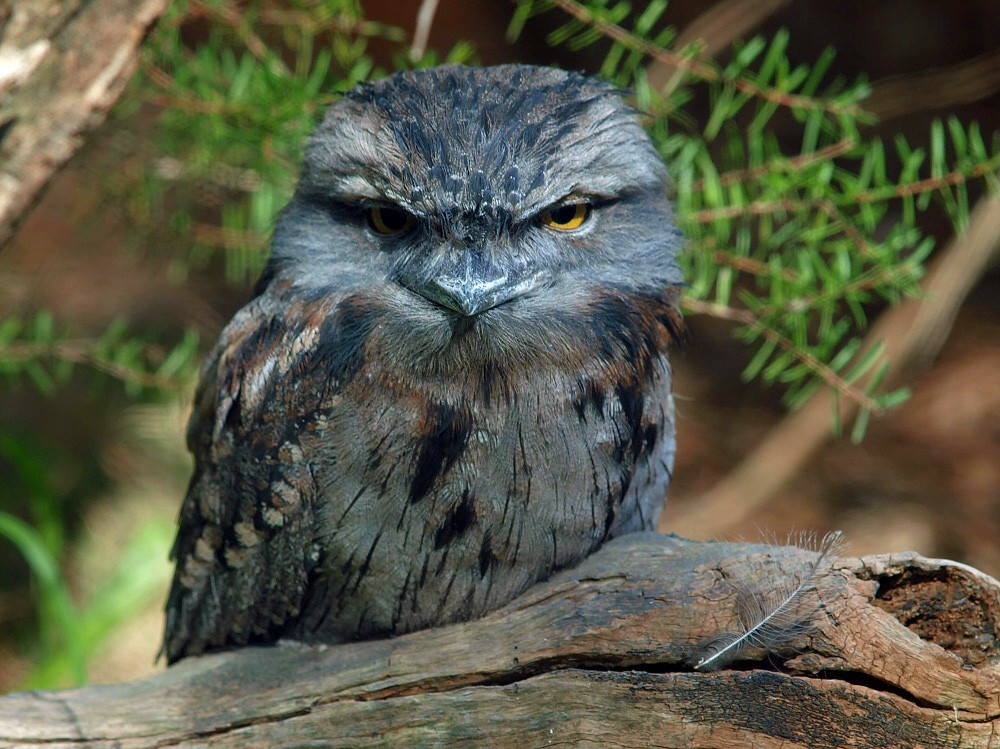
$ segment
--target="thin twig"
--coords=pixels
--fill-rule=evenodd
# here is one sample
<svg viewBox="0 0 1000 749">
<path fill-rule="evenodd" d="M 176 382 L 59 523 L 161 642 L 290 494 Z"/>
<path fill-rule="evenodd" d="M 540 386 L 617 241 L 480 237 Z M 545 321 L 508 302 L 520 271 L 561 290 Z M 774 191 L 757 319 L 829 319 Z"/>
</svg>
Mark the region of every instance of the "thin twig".
<svg viewBox="0 0 1000 749">
<path fill-rule="evenodd" d="M 760 166 L 725 172 L 719 175 L 719 181 L 722 186 L 727 186 L 746 181 L 778 171 L 788 172 L 801 170 L 815 163 L 828 161 L 850 151 L 858 142 L 852 138 L 845 138 L 816 151 L 789 158 L 783 157 Z M 704 178 L 693 181 L 692 186 L 692 191 L 701 191 L 706 184 Z"/>
<path fill-rule="evenodd" d="M 404 40 L 405 36 L 402 28 L 352 17 L 350 13 L 342 13 L 332 14 L 315 10 L 311 12 L 295 10 L 266 7 L 260 10 L 260 21 L 268 25 L 289 26 L 311 33 L 320 31 L 341 33 L 361 37 L 377 37 L 391 41 L 399 42 Z"/>
<path fill-rule="evenodd" d="M 826 302 L 861 292 L 875 289 L 884 284 L 891 283 L 897 281 L 899 277 L 914 273 L 913 269 L 905 261 L 899 265 L 874 268 L 867 271 L 843 286 L 796 298 L 791 299 L 783 306 L 786 311 L 792 313 L 800 313 Z M 770 313 L 777 310 L 769 306 L 760 308 L 761 313 Z"/>
<path fill-rule="evenodd" d="M 846 237 L 852 241 L 859 253 L 866 258 L 871 258 L 874 254 L 870 243 L 847 218 L 835 202 L 825 198 L 803 200 L 788 198 L 755 201 L 741 205 L 733 205 L 720 208 L 706 209 L 681 217 L 698 223 L 711 223 L 717 220 L 728 220 L 733 218 L 797 212 L 802 213 L 815 209 L 825 214 Z"/>
<path fill-rule="evenodd" d="M 873 254 L 870 243 L 854 224 L 848 220 L 839 207 L 828 199 L 823 199 L 818 202 L 818 208 L 832 220 L 854 244 L 860 255 L 867 259 L 871 259 Z"/>
<path fill-rule="evenodd" d="M 279 56 L 273 53 L 266 44 L 255 32 L 239 9 L 228 3 L 221 3 L 217 6 L 210 7 L 201 0 L 190 0 L 190 7 L 192 14 L 199 14 L 222 21 L 233 29 L 252 55 L 259 61 L 271 67 L 274 72 L 290 75 L 290 72 Z"/>
<path fill-rule="evenodd" d="M 875 289 L 883 284 L 895 281 L 900 276 L 908 274 L 912 271 L 905 265 L 899 266 L 881 267 L 870 269 L 857 278 L 842 286 L 799 297 L 789 299 L 780 310 L 772 305 L 765 305 L 757 308 L 757 315 L 761 317 L 780 312 L 801 313 L 818 305 L 847 295 Z M 718 250 L 711 255 L 717 264 L 728 266 L 757 277 L 771 278 L 776 275 L 775 269 L 763 261 Z M 792 268 L 782 268 L 776 273 L 785 280 L 795 284 L 800 277 Z M 688 247 L 688 252 L 708 252 L 708 246 Z"/>
<path fill-rule="evenodd" d="M 817 358 L 771 327 L 749 310 L 732 308 L 726 305 L 687 298 L 683 298 L 682 306 L 689 311 L 739 323 L 759 334 L 782 350 L 792 354 L 796 359 L 837 392 L 844 395 L 860 407 L 877 415 L 883 414 L 884 409 L 862 390 L 843 379 L 832 369 Z"/>
<path fill-rule="evenodd" d="M 802 212 L 818 208 L 819 200 L 797 200 L 789 198 L 755 201 L 740 205 L 731 205 L 719 208 L 705 209 L 683 216 L 683 220 L 688 220 L 701 224 L 711 223 L 718 220 L 730 220 L 734 218 L 764 215 L 778 213 Z"/>
<path fill-rule="evenodd" d="M 178 389 L 182 383 L 180 379 L 163 377 L 155 374 L 139 371 L 103 358 L 93 350 L 100 344 L 97 340 L 83 339 L 55 343 L 11 342 L 0 347 L 0 356 L 6 361 L 28 361 L 47 356 L 52 358 L 86 366 L 109 375 L 124 382 L 133 382 L 146 387 L 167 390 Z M 149 346 L 146 351 L 157 351 L 156 347 Z"/>
<path fill-rule="evenodd" d="M 769 265 L 757 259 L 716 250 L 713 256 L 716 262 L 721 265 L 726 265 L 755 276 L 770 278 L 775 275 L 774 269 Z M 794 282 L 798 279 L 798 275 L 792 268 L 781 268 L 780 273 L 781 277 L 790 282 Z"/>
<path fill-rule="evenodd" d="M 848 196 L 848 200 L 852 203 L 865 203 L 878 202 L 912 196 L 941 189 L 948 186 L 954 186 L 996 171 L 1000 166 L 1000 154 L 984 162 L 980 163 L 967 170 L 958 169 L 941 176 L 893 186 L 878 191 L 867 191 Z"/>
<path fill-rule="evenodd" d="M 204 114 L 224 115 L 249 114 L 260 111 L 260 108 L 252 105 L 226 102 L 214 102 L 186 96 L 150 96 L 146 102 L 165 109 L 175 109 Z"/>
<path fill-rule="evenodd" d="M 422 0 L 416 19 L 414 34 L 409 53 L 411 60 L 415 62 L 422 59 L 426 51 L 430 33 L 439 0 Z"/>
<path fill-rule="evenodd" d="M 192 226 L 192 234 L 196 241 L 230 250 L 250 249 L 256 251 L 263 250 L 267 244 L 267 237 L 259 232 L 250 230 L 242 230 L 199 223 Z"/>
<path fill-rule="evenodd" d="M 698 59 L 711 58 L 727 47 L 736 39 L 743 36 L 762 23 L 781 7 L 787 4 L 790 0 L 722 0 L 709 8 L 684 28 L 673 42 L 673 48 L 680 50 L 696 42 L 701 42 L 697 53 Z M 686 71 L 655 62 L 647 68 L 647 78 L 651 87 L 658 91 L 665 100 L 681 84 L 686 76 Z"/>
<path fill-rule="evenodd" d="M 859 253 L 864 257 L 871 258 L 873 254 L 871 246 L 865 238 L 832 201 L 825 198 L 805 200 L 786 198 L 756 201 L 741 205 L 734 205 L 712 209 L 706 209 L 684 216 L 683 220 L 689 220 L 699 223 L 711 223 L 717 220 L 728 220 L 733 218 L 797 212 L 802 213 L 814 210 L 824 213 L 854 244 Z"/>
<path fill-rule="evenodd" d="M 604 36 L 669 66 L 686 71 L 706 82 L 718 82 L 725 83 L 746 94 L 774 102 L 784 107 L 824 111 L 836 115 L 858 115 L 863 111 L 857 104 L 849 103 L 844 104 L 785 92 L 769 87 L 759 85 L 743 77 L 730 77 L 708 64 L 663 49 L 598 16 L 574 0 L 550 0 L 558 7 L 581 22 L 592 27 Z"/>
<path fill-rule="evenodd" d="M 172 90 L 175 84 L 173 78 L 165 71 L 147 60 L 144 60 L 142 65 L 143 71 L 150 79 L 156 85 L 166 90 Z"/>
</svg>

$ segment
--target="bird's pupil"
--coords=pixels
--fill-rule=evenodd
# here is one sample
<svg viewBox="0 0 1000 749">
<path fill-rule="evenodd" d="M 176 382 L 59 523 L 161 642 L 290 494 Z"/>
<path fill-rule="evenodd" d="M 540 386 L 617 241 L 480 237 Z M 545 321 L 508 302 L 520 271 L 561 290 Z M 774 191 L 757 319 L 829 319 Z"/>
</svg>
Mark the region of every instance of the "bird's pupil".
<svg viewBox="0 0 1000 749">
<path fill-rule="evenodd" d="M 400 231 L 406 227 L 407 223 L 407 214 L 401 210 L 389 208 L 381 208 L 381 216 L 382 222 L 386 228 L 392 231 Z"/>
<path fill-rule="evenodd" d="M 385 206 L 377 206 L 369 209 L 367 213 L 367 220 L 370 228 L 381 235 L 390 235 L 400 233 L 410 228 L 413 223 L 413 216 L 404 210 Z"/>
<path fill-rule="evenodd" d="M 573 204 L 556 207 L 551 210 L 551 217 L 554 223 L 559 224 L 568 224 L 576 218 L 579 209 L 578 205 Z"/>
</svg>

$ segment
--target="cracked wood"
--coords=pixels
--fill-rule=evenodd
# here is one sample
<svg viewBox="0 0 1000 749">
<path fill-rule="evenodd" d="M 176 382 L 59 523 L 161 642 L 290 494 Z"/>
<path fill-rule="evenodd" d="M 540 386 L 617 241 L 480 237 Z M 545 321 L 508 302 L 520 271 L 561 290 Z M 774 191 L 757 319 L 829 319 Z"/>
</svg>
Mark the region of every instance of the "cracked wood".
<svg viewBox="0 0 1000 749">
<path fill-rule="evenodd" d="M 810 632 L 782 657 L 759 653 L 725 671 L 692 674 L 683 664 L 704 636 L 731 626 L 738 615 L 725 568 L 776 555 L 773 546 L 691 542 L 672 536 L 637 534 L 613 541 L 577 568 L 562 573 L 484 619 L 398 637 L 317 648 L 286 644 L 186 659 L 162 674 L 134 683 L 0 697 L 0 747 L 30 746 L 117 747 L 292 745 L 324 746 L 432 746 L 450 740 L 469 746 L 602 745 L 694 747 L 988 747 L 1000 720 L 1000 583 L 966 566 L 907 554 L 838 560 L 826 574 L 839 594 L 827 602 Z"/>
</svg>

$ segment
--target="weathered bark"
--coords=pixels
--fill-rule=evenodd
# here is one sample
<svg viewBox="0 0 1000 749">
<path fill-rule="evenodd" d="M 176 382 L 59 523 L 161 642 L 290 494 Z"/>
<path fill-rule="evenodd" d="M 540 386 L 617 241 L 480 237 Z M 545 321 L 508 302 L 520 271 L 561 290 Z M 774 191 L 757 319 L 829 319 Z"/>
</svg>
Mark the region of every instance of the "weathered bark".
<svg viewBox="0 0 1000 749">
<path fill-rule="evenodd" d="M 966 566 L 907 554 L 838 560 L 822 575 L 826 601 L 808 632 L 785 657 L 752 652 L 732 669 L 700 674 L 683 665 L 705 636 L 732 628 L 737 618 L 732 574 L 788 554 L 766 546 L 690 542 L 671 536 L 643 534 L 617 540 L 579 566 L 541 585 L 485 619 L 389 639 L 323 647 L 286 644 L 187 659 L 159 675 L 133 683 L 56 692 L 15 694 L 0 699 L 0 746 L 160 747 L 165 746 L 441 746 L 525 747 L 551 744 L 644 747 L 984 747 L 994 746 L 1000 722 L 1000 583 Z"/>
<path fill-rule="evenodd" d="M 0 249 L 12 235 L 15 226 L 38 197 L 45 184 L 82 144 L 87 131 L 100 124 L 122 93 L 138 64 L 140 44 L 156 19 L 164 12 L 168 0 L 14 0 L 12 5 L 0 0 Z"/>
</svg>

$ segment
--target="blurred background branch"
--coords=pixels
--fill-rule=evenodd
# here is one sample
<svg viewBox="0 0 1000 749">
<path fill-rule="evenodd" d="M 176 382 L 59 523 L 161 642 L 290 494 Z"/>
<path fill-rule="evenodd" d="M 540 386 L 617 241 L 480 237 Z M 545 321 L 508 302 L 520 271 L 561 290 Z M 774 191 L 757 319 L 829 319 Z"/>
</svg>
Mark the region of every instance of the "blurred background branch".
<svg viewBox="0 0 1000 749">
<path fill-rule="evenodd" d="M 102 122 L 123 91 L 137 68 L 140 45 L 151 26 L 165 10 L 168 0 L 98 0 L 83 5 L 37 0 L 10 6 L 0 19 L 0 250 L 7 243 L 17 222 L 23 217 L 53 174 L 77 151 L 87 133 Z"/>
<path fill-rule="evenodd" d="M 746 36 L 791 0 L 723 0 L 711 6 L 680 31 L 673 43 L 675 49 L 682 49 L 695 44 L 698 59 L 712 58 L 722 52 L 735 40 Z M 648 67 L 647 76 L 650 86 L 665 96 L 669 96 L 684 78 L 684 72 L 661 61 L 655 61 Z"/>
<path fill-rule="evenodd" d="M 889 77 L 875 82 L 872 87 L 872 93 L 866 101 L 866 108 L 883 121 L 901 117 L 914 112 L 929 109 L 944 109 L 979 101 L 1000 92 L 1000 50 L 994 50 L 949 66 Z"/>
</svg>

